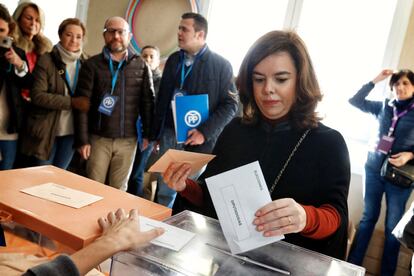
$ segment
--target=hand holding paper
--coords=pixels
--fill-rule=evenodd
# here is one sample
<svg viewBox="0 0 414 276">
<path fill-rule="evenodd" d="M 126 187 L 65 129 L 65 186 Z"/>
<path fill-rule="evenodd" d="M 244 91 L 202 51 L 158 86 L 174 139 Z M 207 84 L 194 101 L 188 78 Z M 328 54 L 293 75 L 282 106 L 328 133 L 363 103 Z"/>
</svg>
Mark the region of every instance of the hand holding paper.
<svg viewBox="0 0 414 276">
<path fill-rule="evenodd" d="M 266 236 L 277 236 L 290 233 L 294 233 L 301 232 L 305 228 L 306 224 L 306 213 L 303 207 L 299 204 L 292 198 L 282 198 L 271 202 L 259 209 L 256 213 L 257 218 L 254 221 L 255 226 L 256 224 L 258 230 Z"/>
<path fill-rule="evenodd" d="M 175 162 L 178 163 L 186 163 L 190 164 L 191 168 L 190 176 L 195 173 L 202 169 L 205 165 L 215 157 L 215 155 L 198 153 L 184 151 L 169 149 L 154 165 L 149 168 L 148 172 L 157 172 L 164 173 L 171 163 Z"/>
<path fill-rule="evenodd" d="M 261 170 L 258 161 L 246 165 L 214 176 L 206 179 L 207 186 L 213 201 L 215 209 L 228 244 L 232 253 L 237 254 L 257 248 L 275 242 L 285 237 L 282 236 L 264 237 L 262 233 L 257 231 L 256 227 L 253 223 L 256 211 L 260 208 L 271 202 L 271 198 Z"/>
</svg>

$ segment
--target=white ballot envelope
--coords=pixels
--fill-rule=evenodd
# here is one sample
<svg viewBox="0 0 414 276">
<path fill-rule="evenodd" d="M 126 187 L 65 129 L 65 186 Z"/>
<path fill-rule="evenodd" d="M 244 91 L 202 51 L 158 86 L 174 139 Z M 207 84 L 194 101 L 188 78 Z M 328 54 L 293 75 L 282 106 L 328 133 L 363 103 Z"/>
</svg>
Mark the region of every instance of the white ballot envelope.
<svg viewBox="0 0 414 276">
<path fill-rule="evenodd" d="M 47 200 L 68 206 L 78 209 L 91 204 L 104 198 L 103 197 L 91 194 L 54 183 L 46 183 L 43 184 L 20 190 L 21 192 Z"/>
<path fill-rule="evenodd" d="M 190 232 L 162 222 L 145 217 L 140 216 L 140 231 L 148 231 L 154 228 L 159 227 L 163 228 L 164 232 L 162 235 L 151 241 L 151 243 L 162 247 L 168 248 L 175 251 L 180 251 L 191 239 L 195 237 L 195 233 Z"/>
<path fill-rule="evenodd" d="M 179 150 L 169 149 L 161 158 L 157 160 L 157 162 L 150 167 L 148 171 L 151 172 L 159 172 L 163 173 L 168 167 L 172 162 L 189 163 L 191 166 L 191 171 L 190 176 L 194 174 L 200 170 L 210 161 L 215 157 L 215 155 L 199 153 L 185 151 Z"/>
<path fill-rule="evenodd" d="M 233 254 L 238 254 L 281 240 L 285 236 L 264 237 L 262 232 L 258 232 L 253 222 L 255 216 L 255 212 L 266 204 L 271 202 L 271 198 L 258 161 L 254 162 L 205 179 L 222 229 L 230 249 Z"/>
</svg>

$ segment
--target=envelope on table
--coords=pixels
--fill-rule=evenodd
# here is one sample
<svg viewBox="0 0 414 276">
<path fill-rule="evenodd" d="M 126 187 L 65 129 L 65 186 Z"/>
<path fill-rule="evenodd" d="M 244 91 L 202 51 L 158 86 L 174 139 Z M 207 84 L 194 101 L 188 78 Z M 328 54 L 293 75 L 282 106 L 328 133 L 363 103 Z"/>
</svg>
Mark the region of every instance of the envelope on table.
<svg viewBox="0 0 414 276">
<path fill-rule="evenodd" d="M 192 175 L 200 170 L 210 161 L 215 157 L 215 155 L 199 153 L 185 151 L 170 149 L 154 164 L 149 168 L 148 172 L 165 172 L 169 165 L 173 162 L 187 163 L 191 165 L 191 171 L 190 175 Z"/>
</svg>

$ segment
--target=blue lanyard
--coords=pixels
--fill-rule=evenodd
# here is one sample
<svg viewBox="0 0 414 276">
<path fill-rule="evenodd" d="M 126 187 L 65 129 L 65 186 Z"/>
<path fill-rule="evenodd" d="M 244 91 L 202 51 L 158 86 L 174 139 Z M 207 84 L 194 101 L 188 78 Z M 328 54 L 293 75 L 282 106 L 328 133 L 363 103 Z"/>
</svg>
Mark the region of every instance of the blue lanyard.
<svg viewBox="0 0 414 276">
<path fill-rule="evenodd" d="M 71 96 L 74 96 L 74 93 L 77 83 L 79 71 L 80 62 L 81 61 L 77 60 L 76 65 L 74 79 L 71 86 L 70 77 L 66 69 L 65 72 L 65 74 L 66 80 L 68 84 L 68 88 Z"/>
<path fill-rule="evenodd" d="M 207 45 L 205 45 L 199 52 L 195 57 L 193 62 L 189 67 L 186 73 L 185 70 L 185 60 L 184 53 L 182 59 L 181 74 L 180 89 L 183 89 L 184 84 L 185 80 L 188 76 L 192 70 L 193 66 L 199 57 L 200 59 L 203 54 L 204 54 L 207 48 Z"/>
<path fill-rule="evenodd" d="M 118 74 L 122 65 L 124 61 L 124 59 L 120 62 L 119 63 L 116 71 L 114 71 L 112 58 L 110 58 L 109 61 L 109 66 L 112 78 L 112 83 L 111 81 L 112 86 L 111 89 L 111 93 L 110 93 L 112 96 L 117 80 Z"/>
</svg>

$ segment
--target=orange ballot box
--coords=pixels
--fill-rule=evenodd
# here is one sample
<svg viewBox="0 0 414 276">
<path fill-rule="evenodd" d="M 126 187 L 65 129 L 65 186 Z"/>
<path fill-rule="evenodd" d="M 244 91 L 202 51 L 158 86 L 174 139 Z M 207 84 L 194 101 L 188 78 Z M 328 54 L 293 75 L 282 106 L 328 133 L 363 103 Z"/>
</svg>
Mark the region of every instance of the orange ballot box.
<svg viewBox="0 0 414 276">
<path fill-rule="evenodd" d="M 163 220 L 171 215 L 171 209 L 144 199 L 137 197 L 103 184 L 75 174 L 52 166 L 42 166 L 29 168 L 0 171 L 0 211 L 6 211 L 12 215 L 12 221 L 20 224 L 49 238 L 57 241 L 73 249 L 78 250 L 94 240 L 100 233 L 97 219 L 118 208 L 123 208 L 127 211 L 134 208 L 139 210 L 140 215 L 159 220 Z M 103 198 L 82 208 L 74 208 L 28 194 L 20 191 L 25 189 L 47 183 L 53 183 Z"/>
</svg>

